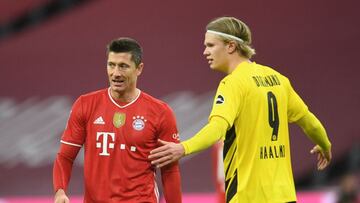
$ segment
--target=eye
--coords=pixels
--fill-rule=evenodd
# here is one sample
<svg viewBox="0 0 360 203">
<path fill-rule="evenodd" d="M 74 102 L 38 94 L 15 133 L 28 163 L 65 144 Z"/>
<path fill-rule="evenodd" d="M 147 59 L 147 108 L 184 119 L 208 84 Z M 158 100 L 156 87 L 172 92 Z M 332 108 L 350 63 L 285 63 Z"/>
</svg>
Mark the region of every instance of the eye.
<svg viewBox="0 0 360 203">
<path fill-rule="evenodd" d="M 123 69 L 126 69 L 130 67 L 129 65 L 125 63 L 121 63 L 120 65 L 119 63 L 119 67 Z"/>
<path fill-rule="evenodd" d="M 115 68 L 115 63 L 109 62 L 108 62 L 107 66 L 111 68 Z"/>
<path fill-rule="evenodd" d="M 215 45 L 211 43 L 207 43 L 206 42 L 205 47 L 213 47 Z"/>
</svg>

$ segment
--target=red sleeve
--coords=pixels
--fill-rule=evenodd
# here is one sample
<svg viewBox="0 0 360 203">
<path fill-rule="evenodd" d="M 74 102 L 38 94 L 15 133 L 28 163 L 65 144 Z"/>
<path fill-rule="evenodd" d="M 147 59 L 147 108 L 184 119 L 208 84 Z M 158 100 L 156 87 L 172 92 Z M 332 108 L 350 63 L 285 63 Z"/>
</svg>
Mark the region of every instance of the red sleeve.
<svg viewBox="0 0 360 203">
<path fill-rule="evenodd" d="M 65 129 L 62 136 L 61 141 L 61 145 L 58 153 L 54 162 L 53 173 L 53 185 L 55 192 L 60 188 L 66 190 L 70 179 L 73 162 L 75 159 L 84 142 L 85 138 L 85 120 L 83 115 L 82 104 L 82 96 L 76 100 L 73 106 Z"/>
<path fill-rule="evenodd" d="M 178 164 L 178 162 L 175 162 L 170 165 L 162 167 L 161 170 L 162 183 L 163 185 L 164 194 L 166 202 L 171 203 L 180 203 L 182 202 L 181 181 L 180 172 Z"/>
<path fill-rule="evenodd" d="M 73 105 L 67 124 L 62 136 L 61 141 L 64 143 L 81 147 L 85 140 L 86 134 L 86 116 L 83 107 L 82 97 L 79 97 L 75 102 Z"/>
<path fill-rule="evenodd" d="M 75 159 L 78 153 L 81 148 L 79 147 L 69 145 L 65 144 L 61 144 L 59 152 L 58 152 L 54 163 L 53 172 L 53 185 L 55 193 L 58 189 L 64 189 L 65 192 L 66 190 L 70 179 L 73 162 Z"/>
<path fill-rule="evenodd" d="M 158 138 L 163 140 L 169 142 L 179 143 L 180 141 L 178 131 L 174 114 L 171 108 L 167 105 L 165 105 L 165 109 L 161 117 L 159 125 L 160 126 L 159 131 Z"/>
<path fill-rule="evenodd" d="M 182 203 L 181 181 L 180 172 L 178 162 L 175 162 L 172 164 L 161 168 L 161 175 L 165 198 L 166 202 L 171 203 Z M 160 122 L 160 128 L 159 139 L 165 140 L 165 141 L 178 143 L 180 142 L 175 117 L 170 107 L 166 106 L 166 110 L 164 112 Z"/>
</svg>

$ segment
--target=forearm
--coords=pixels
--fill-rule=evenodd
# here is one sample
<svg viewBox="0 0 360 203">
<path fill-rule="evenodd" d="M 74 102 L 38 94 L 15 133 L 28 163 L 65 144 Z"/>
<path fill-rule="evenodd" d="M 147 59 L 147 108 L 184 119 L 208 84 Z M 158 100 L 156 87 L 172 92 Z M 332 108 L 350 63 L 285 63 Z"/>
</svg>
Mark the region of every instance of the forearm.
<svg viewBox="0 0 360 203">
<path fill-rule="evenodd" d="M 325 129 L 319 120 L 310 112 L 308 112 L 308 113 L 296 122 L 302 129 L 307 136 L 315 143 L 320 146 L 323 150 L 327 151 L 331 149 L 331 144 L 329 140 Z"/>
<path fill-rule="evenodd" d="M 56 192 L 60 189 L 62 189 L 66 191 L 71 175 L 72 168 L 73 162 L 75 159 L 80 148 L 63 144 L 61 144 L 60 149 L 57 155 L 54 163 L 53 172 L 53 187 L 55 192 Z"/>
<path fill-rule="evenodd" d="M 161 171 L 161 175 L 164 192 L 164 194 L 166 202 L 176 203 L 180 203 L 182 202 L 181 181 L 180 173 L 178 165 L 178 162 L 176 162 L 172 164 L 162 168 Z"/>
<path fill-rule="evenodd" d="M 220 117 L 213 117 L 206 126 L 205 126 L 194 136 L 188 140 L 185 141 L 181 143 L 184 147 L 185 151 L 185 155 L 186 155 L 198 152 L 208 148 L 218 141 L 218 140 L 223 139 L 229 126 L 226 120 Z"/>
</svg>

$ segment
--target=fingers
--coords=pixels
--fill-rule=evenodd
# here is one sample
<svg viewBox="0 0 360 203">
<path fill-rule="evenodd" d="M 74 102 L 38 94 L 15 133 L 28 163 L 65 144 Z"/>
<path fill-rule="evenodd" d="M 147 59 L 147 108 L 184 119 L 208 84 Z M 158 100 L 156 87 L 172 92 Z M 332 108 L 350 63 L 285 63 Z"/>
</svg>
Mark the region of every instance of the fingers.
<svg viewBox="0 0 360 203">
<path fill-rule="evenodd" d="M 311 149 L 310 153 L 313 154 L 320 152 L 320 147 L 316 145 L 316 146 Z"/>
<path fill-rule="evenodd" d="M 151 154 L 147 157 L 151 160 L 159 159 L 159 158 L 167 156 L 169 153 L 168 151 L 164 150 L 165 151 L 160 151 L 153 154 Z"/>
<path fill-rule="evenodd" d="M 151 164 L 155 165 L 159 165 L 169 160 L 171 160 L 171 156 L 158 156 L 161 157 L 156 159 L 152 161 L 151 160 Z"/>
<path fill-rule="evenodd" d="M 322 151 L 321 147 L 317 145 L 315 147 L 314 146 L 310 152 L 312 154 L 317 154 L 317 168 L 318 170 L 322 170 L 326 168 L 329 164 L 331 159 L 331 152 L 326 152 Z"/>
<path fill-rule="evenodd" d="M 171 142 L 167 142 L 160 139 L 158 139 L 158 143 L 163 146 L 158 147 L 155 149 L 151 151 L 150 150 L 150 154 L 154 154 L 164 151 L 168 149 L 168 144 L 171 144 Z"/>
<path fill-rule="evenodd" d="M 151 158 L 151 156 L 154 158 L 161 156 L 158 154 L 165 155 L 165 153 L 168 148 L 168 146 L 166 145 L 163 146 L 159 147 L 151 151 L 150 150 L 150 154 L 149 158 Z"/>
<path fill-rule="evenodd" d="M 180 144 L 176 144 L 172 142 L 167 142 L 159 139 L 159 143 L 163 145 L 163 146 L 157 148 L 151 151 L 149 156 L 147 157 L 151 160 L 151 164 L 155 165 L 159 168 L 178 160 L 183 156 L 184 156 L 185 152 L 184 147 Z"/>
<path fill-rule="evenodd" d="M 326 168 L 328 166 L 329 162 L 325 156 L 323 152 L 319 151 L 321 152 L 318 152 L 318 159 L 317 168 L 318 170 L 322 170 Z"/>
<path fill-rule="evenodd" d="M 328 165 L 329 164 L 328 160 L 323 157 L 318 163 L 318 170 L 322 170 L 325 169 Z"/>
</svg>

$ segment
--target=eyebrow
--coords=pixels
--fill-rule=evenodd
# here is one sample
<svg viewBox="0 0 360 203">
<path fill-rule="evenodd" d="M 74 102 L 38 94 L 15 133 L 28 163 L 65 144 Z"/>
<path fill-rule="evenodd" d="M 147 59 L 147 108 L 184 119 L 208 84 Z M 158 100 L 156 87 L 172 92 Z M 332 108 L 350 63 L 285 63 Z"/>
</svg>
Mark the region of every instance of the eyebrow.
<svg viewBox="0 0 360 203">
<path fill-rule="evenodd" d="M 214 43 L 208 42 L 204 42 L 204 45 L 207 46 L 214 45 Z"/>
</svg>

